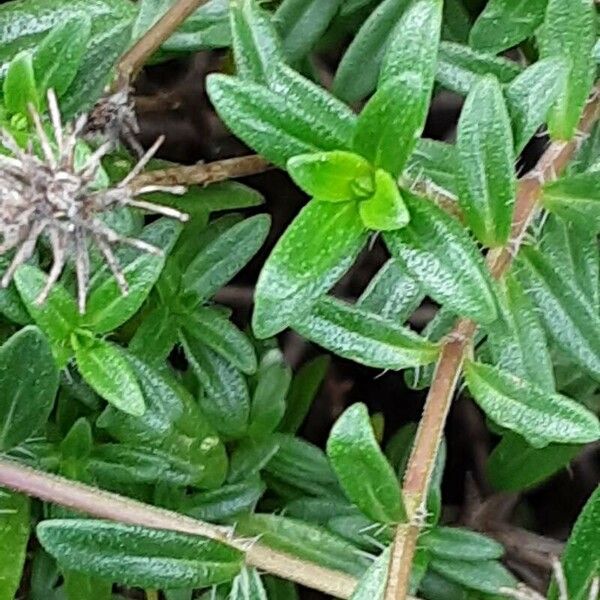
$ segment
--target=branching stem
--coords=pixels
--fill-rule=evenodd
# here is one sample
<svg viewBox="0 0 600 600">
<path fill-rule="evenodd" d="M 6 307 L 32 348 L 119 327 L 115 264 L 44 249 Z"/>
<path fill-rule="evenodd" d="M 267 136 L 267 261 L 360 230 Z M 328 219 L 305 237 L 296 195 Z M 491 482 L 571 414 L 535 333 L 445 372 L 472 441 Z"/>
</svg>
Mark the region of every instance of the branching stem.
<svg viewBox="0 0 600 600">
<path fill-rule="evenodd" d="M 465 351 L 470 347 L 478 326 L 468 319 L 460 319 L 442 347 L 416 436 L 404 479 L 403 491 L 408 512 L 413 519 L 407 526 L 398 527 L 393 546 L 386 590 L 385 600 L 404 600 L 407 596 L 412 563 L 421 526 L 420 520 L 415 517 L 424 507 L 436 457 L 442 438 L 446 420 L 461 372 Z M 511 238 L 506 247 L 488 252 L 487 265 L 493 277 L 498 280 L 509 268 L 522 242 L 524 235 L 535 216 L 544 181 L 551 179 L 563 171 L 573 156 L 578 146 L 578 139 L 567 142 L 553 142 L 547 149 L 534 169 L 520 180 L 512 225 Z M 580 133 L 588 133 L 598 118 L 599 107 L 598 90 L 594 91 L 579 124 Z"/>
</svg>

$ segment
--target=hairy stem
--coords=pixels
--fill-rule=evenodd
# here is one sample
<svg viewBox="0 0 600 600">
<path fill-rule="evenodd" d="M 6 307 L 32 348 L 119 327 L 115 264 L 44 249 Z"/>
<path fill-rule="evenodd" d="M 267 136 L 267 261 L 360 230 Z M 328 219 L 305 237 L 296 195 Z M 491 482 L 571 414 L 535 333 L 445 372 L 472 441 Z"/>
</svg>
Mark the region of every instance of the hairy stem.
<svg viewBox="0 0 600 600">
<path fill-rule="evenodd" d="M 207 2 L 207 0 L 178 0 L 134 45 L 130 50 L 123 55 L 117 67 L 118 77 L 117 86 L 126 86 L 137 74 L 148 60 L 171 35 L 198 7 Z"/>
<path fill-rule="evenodd" d="M 158 529 L 169 530 L 204 537 L 221 542 L 243 552 L 247 564 L 269 573 L 343 599 L 350 597 L 357 582 L 355 578 L 347 574 L 320 566 L 272 549 L 262 544 L 235 536 L 232 528 L 219 526 L 156 507 L 58 476 L 38 471 L 10 460 L 0 458 L 0 485 L 25 494 L 103 519 Z"/>
<path fill-rule="evenodd" d="M 178 166 L 160 170 L 148 171 L 137 176 L 131 183 L 132 188 L 137 189 L 147 186 L 206 185 L 234 178 L 258 174 L 272 168 L 271 164 L 259 155 L 250 155 L 222 160 L 209 163 L 186 166 Z"/>
<path fill-rule="evenodd" d="M 392 550 L 385 600 L 403 600 L 407 597 L 411 568 L 418 537 L 423 523 L 428 489 L 450 406 L 460 377 L 465 352 L 471 345 L 478 326 L 468 319 L 460 319 L 442 347 L 416 436 L 404 479 L 403 491 L 409 515 L 410 523 L 397 529 Z M 520 180 L 512 225 L 511 238 L 504 248 L 488 252 L 487 265 L 493 277 L 499 280 L 509 268 L 535 215 L 544 182 L 553 178 L 564 170 L 576 151 L 582 136 L 589 133 L 598 117 L 600 103 L 597 96 L 600 90 L 596 90 L 588 104 L 580 121 L 578 138 L 568 142 L 557 142 L 550 144 L 533 170 Z"/>
</svg>

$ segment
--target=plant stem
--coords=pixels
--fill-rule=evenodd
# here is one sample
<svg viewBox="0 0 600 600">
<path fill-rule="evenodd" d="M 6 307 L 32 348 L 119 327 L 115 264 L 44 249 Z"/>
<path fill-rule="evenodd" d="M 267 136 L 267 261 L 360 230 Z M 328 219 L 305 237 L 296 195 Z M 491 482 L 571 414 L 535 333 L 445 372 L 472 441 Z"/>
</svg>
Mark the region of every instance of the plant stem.
<svg viewBox="0 0 600 600">
<path fill-rule="evenodd" d="M 440 445 L 447 416 L 460 376 L 465 353 L 472 343 L 477 327 L 474 322 L 464 318 L 459 320 L 443 346 L 425 404 L 404 479 L 403 491 L 410 523 L 397 528 L 392 551 L 385 600 L 404 600 L 407 596 L 412 563 L 419 534 L 424 520 L 426 499 L 437 453 Z M 577 149 L 581 138 L 576 138 L 568 142 L 555 142 L 550 144 L 534 169 L 520 180 L 512 225 L 511 238 L 506 246 L 488 253 L 486 263 L 493 277 L 498 280 L 509 268 L 522 243 L 523 238 L 535 215 L 544 182 L 550 180 L 563 171 Z M 589 133 L 598 117 L 600 103 L 598 97 L 600 89 L 596 89 L 586 107 L 579 125 L 579 134 L 583 136 Z"/>
<path fill-rule="evenodd" d="M 161 170 L 147 171 L 134 178 L 131 183 L 131 188 L 138 189 L 146 186 L 205 185 L 233 178 L 258 174 L 272 168 L 271 164 L 259 155 L 248 155 L 204 164 L 173 167 Z"/>
<path fill-rule="evenodd" d="M 61 477 L 32 469 L 14 461 L 0 458 L 0 485 L 25 494 L 103 519 L 152 528 L 175 531 L 204 537 L 215 540 L 244 552 L 246 564 L 264 571 L 339 598 L 349 598 L 357 582 L 355 578 L 347 574 L 320 566 L 272 549 L 259 543 L 234 536 L 232 528 L 218 526 L 153 506 Z"/>
<path fill-rule="evenodd" d="M 118 77 L 116 87 L 127 86 L 147 61 L 171 35 L 198 7 L 207 2 L 207 0 L 178 0 L 134 45 L 130 50 L 123 55 L 117 67 Z"/>
</svg>

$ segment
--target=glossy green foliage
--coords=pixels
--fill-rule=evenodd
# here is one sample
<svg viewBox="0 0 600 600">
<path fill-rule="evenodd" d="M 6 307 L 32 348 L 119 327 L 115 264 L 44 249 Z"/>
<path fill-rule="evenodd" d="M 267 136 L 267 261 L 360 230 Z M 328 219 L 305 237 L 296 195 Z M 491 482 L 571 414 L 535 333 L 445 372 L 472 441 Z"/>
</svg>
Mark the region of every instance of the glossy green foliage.
<svg viewBox="0 0 600 600">
<path fill-rule="evenodd" d="M 439 50 L 436 79 L 443 87 L 462 95 L 467 95 L 472 87 L 476 84 L 483 75 L 493 75 L 503 84 L 509 83 L 523 70 L 515 62 L 483 52 L 475 50 L 466 45 L 449 42 L 441 42 Z"/>
<path fill-rule="evenodd" d="M 4 105 L 9 113 L 25 116 L 30 115 L 30 107 L 34 109 L 38 108 L 40 102 L 36 86 L 33 64 L 33 60 L 31 52 L 23 51 L 16 56 L 9 64 L 3 84 Z"/>
<path fill-rule="evenodd" d="M 324 3 L 317 0 L 283 0 L 273 17 L 276 24 L 282 35 L 282 45 L 285 55 L 291 62 L 295 62 L 302 58 L 308 53 L 321 37 L 332 19 L 336 14 L 343 0 L 333 0 Z"/>
<path fill-rule="evenodd" d="M 529 67 L 511 81 L 505 88 L 505 97 L 512 126 L 515 150 L 516 154 L 520 154 L 540 126 L 545 123 L 552 106 L 556 101 L 563 88 L 568 71 L 568 63 L 561 57 L 551 57 L 538 61 Z"/>
<path fill-rule="evenodd" d="M 573 279 L 566 273 L 555 266 L 548 256 L 544 256 L 540 251 L 526 246 L 521 252 L 518 267 L 518 275 L 525 289 L 530 290 L 530 296 L 539 309 L 539 314 L 546 329 L 558 346 L 569 356 L 595 377 L 600 373 L 600 356 L 597 332 L 600 332 L 600 320 L 594 305 Z"/>
<path fill-rule="evenodd" d="M 534 447 L 545 447 L 549 442 L 570 443 L 585 443 L 600 439 L 600 423 L 595 415 L 575 401 L 558 394 L 549 392 L 497 368 L 478 363 L 468 363 L 465 368 L 466 381 L 470 391 L 479 405 L 494 422 L 523 436 Z"/>
<path fill-rule="evenodd" d="M 600 525 L 600 487 L 597 487 L 588 500 L 578 517 L 561 558 L 561 563 L 566 583 L 566 590 L 570 598 L 583 599 L 588 597 L 594 584 L 592 579 L 597 578 L 600 561 L 597 551 L 597 536 Z M 548 597 L 554 600 L 559 597 L 559 591 L 555 580 L 549 591 Z"/>
<path fill-rule="evenodd" d="M 597 35 L 596 15 L 593 2 L 589 0 L 574 0 L 567 5 L 560 0 L 548 0 L 544 22 L 537 36 L 540 49 L 540 58 L 555 57 L 566 58 L 569 62 L 569 70 L 561 93 L 550 114 L 549 129 L 553 138 L 567 140 L 573 137 L 593 82 L 595 70 L 592 51 Z"/>
<path fill-rule="evenodd" d="M 350 600 L 382 600 L 384 596 L 387 579 L 389 558 L 389 550 L 386 550 L 375 560 L 361 579 L 353 593 Z"/>
<path fill-rule="evenodd" d="M 564 177 L 546 185 L 543 192 L 543 203 L 545 208 L 571 222 L 595 232 L 600 231 L 600 177 L 597 172 L 592 171 L 571 176 Z"/>
<path fill-rule="evenodd" d="M 318 301 L 310 313 L 294 320 L 292 324 L 293 328 L 305 337 L 334 352 L 339 355 L 369 366 L 396 370 L 431 363 L 438 356 L 439 348 L 407 328 L 403 328 L 391 319 L 387 319 L 330 297 L 325 297 Z"/>
<path fill-rule="evenodd" d="M 243 568 L 238 576 L 232 581 L 232 588 L 229 596 L 230 600 L 268 600 L 268 596 L 260 576 L 255 569 L 251 569 Z"/>
<path fill-rule="evenodd" d="M 553 369 L 545 333 L 541 324 L 535 307 L 516 278 L 510 272 L 498 284 L 499 318 L 487 326 L 488 340 L 493 358 L 496 365 L 526 380 L 549 392 L 553 392 L 555 387 Z"/>
<path fill-rule="evenodd" d="M 394 259 L 389 259 L 373 278 L 356 303 L 357 307 L 380 316 L 385 319 L 399 323 L 404 322 L 420 304 L 423 298 L 423 294 L 419 285 L 402 267 L 400 263 Z"/>
<path fill-rule="evenodd" d="M 256 286 L 253 325 L 254 333 L 260 338 L 268 337 L 281 331 L 335 284 L 351 265 L 366 242 L 367 232 L 360 219 L 356 205 L 352 203 L 337 204 L 312 200 L 299 214 L 277 243 L 262 270 Z"/>
<path fill-rule="evenodd" d="M 374 436 L 369 420 L 366 406 L 359 403 L 349 408 L 337 421 L 331 431 L 327 444 L 327 453 L 341 484 L 350 500 L 360 508 L 363 513 L 375 521 L 383 523 L 393 523 L 405 520 L 406 516 L 402 499 L 394 472 L 380 448 Z"/>
<path fill-rule="evenodd" d="M 349 102 L 354 102 L 363 98 L 371 92 L 376 86 L 384 55 L 399 19 L 410 4 L 409 0 L 383 0 L 372 12 L 363 24 L 346 51 L 336 72 L 333 87 L 334 92 L 341 98 Z"/>
<path fill-rule="evenodd" d="M 44 426 L 53 406 L 58 387 L 59 375 L 48 341 L 39 329 L 29 325 L 12 336 L 0 348 L 0 451 L 6 451 L 18 445 L 34 434 L 40 428 Z"/>
<path fill-rule="evenodd" d="M 359 576 L 365 571 L 370 562 L 369 559 L 357 553 L 352 545 L 322 528 L 310 525 L 298 520 L 270 514 L 255 513 L 240 519 L 237 525 L 237 530 L 244 535 L 251 536 L 260 536 L 262 542 L 268 546 L 320 564 L 336 570 Z"/>
<path fill-rule="evenodd" d="M 490 277 L 486 271 L 480 254 L 475 244 L 463 227 L 454 219 L 433 203 L 419 197 L 406 193 L 405 198 L 411 218 L 408 226 L 403 229 L 385 234 L 385 241 L 392 255 L 421 286 L 424 291 L 434 299 L 456 312 L 483 323 L 492 322 L 496 317 L 496 303 Z"/>
<path fill-rule="evenodd" d="M 0 489 L 0 545 L 3 549 L 2 560 L 0 560 L 0 600 L 13 600 L 18 591 L 25 564 L 27 545 L 30 533 L 30 499 L 26 496 Z"/>
<path fill-rule="evenodd" d="M 459 557 L 464 561 L 479 561 L 499 559 L 504 555 L 504 549 L 502 545 L 485 536 L 466 529 L 451 527 L 436 527 L 421 537 L 421 541 L 429 550 L 433 557 L 451 559 Z"/>
<path fill-rule="evenodd" d="M 173 532 L 156 530 L 89 519 L 70 520 L 49 520 L 39 524 L 37 528 L 37 536 L 44 548 L 55 557 L 63 567 L 85 571 L 104 578 L 111 578 L 127 584 L 153 588 L 201 587 L 230 580 L 241 568 L 241 553 L 218 542 Z"/>
<path fill-rule="evenodd" d="M 471 90 L 464 105 L 458 125 L 457 148 L 459 166 L 457 174 L 458 201 L 468 224 L 476 236 L 484 245 L 492 247 L 504 245 L 509 236 L 516 193 L 515 157 L 511 127 L 507 109 L 498 80 L 492 77 L 484 77 Z"/>
<path fill-rule="evenodd" d="M 507 433 L 491 453 L 486 464 L 486 471 L 488 479 L 495 489 L 506 491 L 517 491 L 530 488 L 543 481 L 561 469 L 566 468 L 569 463 L 581 450 L 582 446 L 577 444 L 550 444 L 544 448 L 535 448 L 526 442 L 521 436 L 511 433 Z"/>
<path fill-rule="evenodd" d="M 533 35 L 537 28 L 543 21 L 548 0 L 490 0 L 473 25 L 470 33 L 469 40 L 473 48 L 495 54 L 517 45 L 524 40 Z"/>
</svg>

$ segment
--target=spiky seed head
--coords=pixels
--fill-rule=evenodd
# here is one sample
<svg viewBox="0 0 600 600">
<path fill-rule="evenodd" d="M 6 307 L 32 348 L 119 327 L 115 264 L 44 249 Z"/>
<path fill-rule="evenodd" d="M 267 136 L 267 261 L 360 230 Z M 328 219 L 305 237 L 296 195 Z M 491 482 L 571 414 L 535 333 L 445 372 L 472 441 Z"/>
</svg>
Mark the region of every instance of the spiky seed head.
<svg viewBox="0 0 600 600">
<path fill-rule="evenodd" d="M 79 311 L 84 313 L 90 275 L 88 247 L 94 244 L 103 256 L 123 294 L 127 294 L 127 281 L 113 251 L 114 244 L 127 244 L 145 252 L 160 253 L 159 249 L 141 240 L 122 236 L 102 222 L 102 215 L 118 206 L 127 206 L 142 209 L 183 221 L 187 220 L 187 215 L 169 207 L 139 200 L 137 196 L 158 189 L 154 188 L 131 189 L 130 183 L 143 169 L 159 147 L 163 138 L 158 139 L 127 176 L 116 186 L 99 190 L 92 188 L 101 167 L 101 159 L 113 145 L 111 141 L 101 145 L 81 166 L 75 165 L 75 150 L 86 123 L 85 116 L 63 128 L 56 98 L 53 92 L 48 91 L 48 105 L 53 141 L 48 136 L 42 124 L 40 115 L 32 107 L 31 114 L 36 133 L 34 143 L 42 149 L 40 155 L 36 154 L 31 142 L 25 150 L 19 146 L 11 134 L 5 130 L 0 131 L 0 142 L 13 156 L 0 155 L 0 255 L 15 249 L 14 257 L 0 281 L 4 288 L 10 283 L 18 267 L 31 257 L 41 236 L 47 237 L 53 256 L 53 262 L 46 285 L 37 299 L 37 303 L 43 303 L 61 274 L 68 258 L 73 256 L 77 279 Z M 181 193 L 184 188 L 159 188 L 172 193 Z"/>
</svg>

